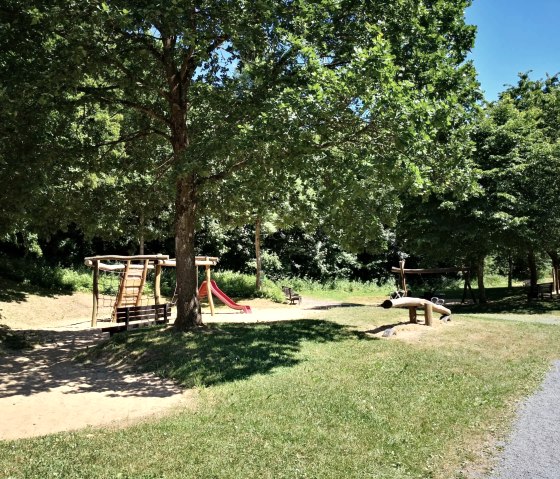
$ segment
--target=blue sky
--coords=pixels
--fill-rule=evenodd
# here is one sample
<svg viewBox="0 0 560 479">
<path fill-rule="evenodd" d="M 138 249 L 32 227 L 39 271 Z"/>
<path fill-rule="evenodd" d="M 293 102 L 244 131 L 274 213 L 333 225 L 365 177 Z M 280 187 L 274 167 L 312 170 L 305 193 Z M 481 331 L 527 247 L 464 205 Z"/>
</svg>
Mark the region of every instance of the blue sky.
<svg viewBox="0 0 560 479">
<path fill-rule="evenodd" d="M 516 84 L 518 73 L 532 70 L 531 79 L 545 78 L 546 72 L 551 75 L 560 72 L 560 0 L 474 0 L 472 5 L 466 12 L 467 23 L 477 25 L 478 29 L 475 47 L 470 57 L 474 62 L 478 73 L 478 77 L 487 100 L 496 100 L 499 92 L 505 90 L 505 85 Z"/>
</svg>

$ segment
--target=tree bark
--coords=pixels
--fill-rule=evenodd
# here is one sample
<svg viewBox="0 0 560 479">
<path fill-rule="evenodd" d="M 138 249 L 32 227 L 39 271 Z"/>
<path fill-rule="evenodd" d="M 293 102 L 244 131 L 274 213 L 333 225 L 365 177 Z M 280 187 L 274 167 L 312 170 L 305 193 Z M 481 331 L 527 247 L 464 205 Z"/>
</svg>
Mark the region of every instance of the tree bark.
<svg viewBox="0 0 560 479">
<path fill-rule="evenodd" d="M 197 194 L 197 177 L 194 171 L 180 173 L 176 180 L 175 217 L 176 278 L 177 286 L 177 317 L 174 324 L 175 331 L 183 331 L 199 327 L 203 325 L 198 295 L 197 272 L 195 261 L 195 237 Z M 169 90 L 167 97 L 169 104 L 168 126 L 171 132 L 170 140 L 172 145 L 175 165 L 179 167 L 185 163 L 184 158 L 189 146 L 189 139 L 187 121 L 188 104 L 187 99 L 188 86 L 196 65 L 187 62 L 184 74 L 177 67 L 174 54 L 178 38 L 172 35 L 162 34 L 163 52 L 162 58 Z"/>
<path fill-rule="evenodd" d="M 530 279 L 530 286 L 532 290 L 537 288 L 538 277 L 535 254 L 533 250 L 529 250 L 528 255 L 527 254 Z"/>
<path fill-rule="evenodd" d="M 479 304 L 483 304 L 487 303 L 487 299 L 486 294 L 484 283 L 484 274 L 485 256 L 481 256 L 478 260 L 477 269 L 478 295 L 479 293 Z"/>
<path fill-rule="evenodd" d="M 139 222 L 139 255 L 144 255 L 145 244 L 144 229 L 145 220 L 144 218 L 144 214 L 143 209 L 140 213 Z"/>
<path fill-rule="evenodd" d="M 203 325 L 198 294 L 198 285 L 196 279 L 195 248 L 194 240 L 196 215 L 196 180 L 194 174 L 180 176 L 177 182 L 176 201 L 175 241 L 176 253 L 177 309 L 177 317 L 174 324 L 174 330 L 183 331 L 198 327 Z"/>
<path fill-rule="evenodd" d="M 262 286 L 261 281 L 262 262 L 260 237 L 261 233 L 261 219 L 257 217 L 255 225 L 255 245 L 256 267 L 256 290 L 260 291 Z"/>
<path fill-rule="evenodd" d="M 550 257 L 552 262 L 553 276 L 553 288 L 556 294 L 558 294 L 560 289 L 560 280 L 559 276 L 560 262 L 560 257 L 556 251 L 549 251 L 548 253 Z"/>
<path fill-rule="evenodd" d="M 507 275 L 508 281 L 508 289 L 512 289 L 513 280 L 512 282 L 513 274 L 513 259 L 511 253 L 508 256 L 508 277 Z"/>
</svg>

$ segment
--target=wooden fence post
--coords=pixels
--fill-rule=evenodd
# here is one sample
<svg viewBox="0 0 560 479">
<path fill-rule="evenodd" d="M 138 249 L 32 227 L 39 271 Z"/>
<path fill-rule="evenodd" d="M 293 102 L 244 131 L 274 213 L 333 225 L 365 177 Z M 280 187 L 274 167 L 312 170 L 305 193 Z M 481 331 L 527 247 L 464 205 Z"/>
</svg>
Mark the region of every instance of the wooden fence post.
<svg viewBox="0 0 560 479">
<path fill-rule="evenodd" d="M 161 276 L 162 268 L 161 264 L 159 260 L 155 260 L 155 275 L 154 296 L 154 300 L 156 305 L 159 305 L 161 302 Z"/>
<path fill-rule="evenodd" d="M 425 324 L 428 326 L 432 326 L 433 312 L 432 304 L 430 303 L 426 303 L 424 307 L 425 319 Z"/>
<path fill-rule="evenodd" d="M 415 307 L 409 307 L 409 319 L 411 323 L 417 323 L 417 308 Z"/>
<path fill-rule="evenodd" d="M 99 298 L 99 261 L 94 259 L 93 264 L 93 305 L 91 323 L 91 327 L 96 327 L 97 325 L 98 304 Z"/>
</svg>

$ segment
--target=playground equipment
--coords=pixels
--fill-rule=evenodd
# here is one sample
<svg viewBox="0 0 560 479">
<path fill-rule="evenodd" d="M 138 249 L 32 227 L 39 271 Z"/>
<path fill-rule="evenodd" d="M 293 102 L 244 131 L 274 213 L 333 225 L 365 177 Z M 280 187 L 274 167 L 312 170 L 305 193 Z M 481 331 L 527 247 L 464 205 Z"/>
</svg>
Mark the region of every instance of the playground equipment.
<svg viewBox="0 0 560 479">
<path fill-rule="evenodd" d="M 162 302 L 161 285 L 163 268 L 176 267 L 176 259 L 170 259 L 168 255 L 151 255 L 124 256 L 116 255 L 93 256 L 85 258 L 85 264 L 93 269 L 93 305 L 91 326 L 96 328 L 98 319 L 109 319 L 114 323 L 125 321 L 128 330 L 138 323 L 153 322 L 167 322 L 171 307 L 176 301 L 175 294 L 171 302 Z M 250 307 L 239 305 L 221 291 L 211 277 L 211 267 L 217 265 L 218 257 L 198 256 L 194 259 L 196 266 L 205 266 L 206 280 L 202 283 L 199 293 L 200 298 L 207 295 L 212 317 L 215 313 L 214 308 L 213 295 L 228 306 L 246 313 L 251 313 Z M 209 295 L 207 285 L 211 285 Z M 137 321 L 129 325 L 129 321 Z M 111 326 L 111 332 L 116 328 Z M 167 306 L 161 308 L 162 303 Z"/>
<path fill-rule="evenodd" d="M 93 269 L 93 305 L 91 326 L 96 328 L 98 319 L 109 319 L 114 322 L 123 317 L 120 313 L 130 316 L 131 310 L 125 308 L 134 308 L 134 319 L 139 320 L 159 319 L 159 309 L 150 313 L 142 307 L 161 304 L 160 284 L 161 278 L 161 262 L 169 258 L 167 255 L 143 255 L 133 256 L 105 255 L 85 258 L 85 264 Z M 153 300 L 146 290 L 146 284 L 153 284 Z"/>
<path fill-rule="evenodd" d="M 406 280 L 406 275 L 441 274 L 452 273 L 456 273 L 460 272 L 463 273 L 464 281 L 464 288 L 461 303 L 465 302 L 467 291 L 468 290 L 474 303 L 476 304 L 476 299 L 470 283 L 470 269 L 463 267 L 436 268 L 418 269 L 405 269 L 405 260 L 401 260 L 399 263 L 399 267 L 392 267 L 391 272 L 400 274 L 400 287 L 399 296 L 407 296 L 408 292 Z"/>
<path fill-rule="evenodd" d="M 427 326 L 432 326 L 433 311 L 440 313 L 442 315 L 441 319 L 450 319 L 451 315 L 451 311 L 441 304 L 434 303 L 431 301 L 420 298 L 408 297 L 401 297 L 403 298 L 387 299 L 381 305 L 383 308 L 388 309 L 393 307 L 398 308 L 409 308 L 409 318 L 412 323 L 417 323 L 417 308 L 424 308 L 425 322 Z"/>
<path fill-rule="evenodd" d="M 211 279 L 211 266 L 215 266 L 218 261 L 218 257 L 209 257 L 197 256 L 195 260 L 196 266 L 205 266 L 205 279 L 199 288 L 198 294 L 199 298 L 207 297 L 211 313 L 211 317 L 215 315 L 215 310 L 213 296 L 214 296 L 227 306 L 233 309 L 242 311 L 244 313 L 251 313 L 251 307 L 240 305 L 236 303 L 222 291 L 219 289 L 215 281 Z M 161 265 L 165 267 L 176 267 L 176 259 L 163 260 Z M 210 284 L 210 294 L 208 294 L 208 284 Z M 198 282 L 198 269 L 197 271 L 197 284 Z"/>
<path fill-rule="evenodd" d="M 199 298 L 207 297 L 208 295 L 209 299 L 214 296 L 227 306 L 231 308 L 236 310 L 240 310 L 244 313 L 252 313 L 250 306 L 242 305 L 236 303 L 222 291 L 219 288 L 214 280 L 210 280 L 210 292 L 208 289 L 208 283 L 205 279 L 201 285 L 198 292 Z"/>
</svg>

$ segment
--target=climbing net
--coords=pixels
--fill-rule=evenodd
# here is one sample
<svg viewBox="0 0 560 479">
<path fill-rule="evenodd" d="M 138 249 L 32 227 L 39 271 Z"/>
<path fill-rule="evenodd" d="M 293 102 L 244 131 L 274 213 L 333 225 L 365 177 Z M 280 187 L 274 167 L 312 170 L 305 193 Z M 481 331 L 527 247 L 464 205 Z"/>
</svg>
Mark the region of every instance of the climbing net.
<svg viewBox="0 0 560 479">
<path fill-rule="evenodd" d="M 161 301 L 159 287 L 156 283 L 156 268 L 161 275 L 162 268 L 157 268 L 158 262 L 169 258 L 163 255 L 150 255 L 146 256 L 101 256 L 86 258 L 86 264 L 94 269 L 94 311 L 92 315 L 96 320 L 115 321 L 117 308 L 121 307 L 142 306 L 147 306 Z"/>
<path fill-rule="evenodd" d="M 113 261 L 100 266 L 99 271 L 99 277 L 98 292 L 99 290 L 97 316 L 99 320 L 111 320 L 117 307 L 126 306 L 146 306 L 154 303 L 154 284 L 155 268 L 153 264 L 148 265 L 144 275 L 144 265 L 140 263 L 131 263 L 126 271 L 126 264 Z"/>
</svg>

